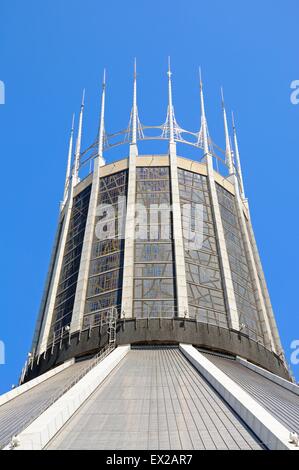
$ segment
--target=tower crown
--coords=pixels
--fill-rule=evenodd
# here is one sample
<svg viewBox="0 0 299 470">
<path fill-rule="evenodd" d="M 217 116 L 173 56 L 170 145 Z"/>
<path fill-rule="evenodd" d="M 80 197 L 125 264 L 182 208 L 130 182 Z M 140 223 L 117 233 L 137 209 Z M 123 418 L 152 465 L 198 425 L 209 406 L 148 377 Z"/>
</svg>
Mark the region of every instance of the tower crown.
<svg viewBox="0 0 299 470">
<path fill-rule="evenodd" d="M 133 85 L 133 102 L 128 126 L 118 131 L 106 132 L 104 124 L 106 93 L 106 72 L 104 71 L 102 90 L 101 112 L 99 130 L 97 139 L 86 148 L 81 150 L 83 112 L 84 106 L 84 97 L 83 97 L 80 112 L 75 156 L 73 164 L 73 178 L 75 185 L 79 180 L 81 170 L 86 177 L 86 171 L 92 171 L 92 163 L 96 157 L 99 157 L 101 164 L 105 164 L 105 156 L 109 150 L 123 145 L 134 144 L 143 141 L 167 141 L 171 143 L 178 143 L 198 149 L 198 161 L 203 161 L 208 149 L 216 168 L 220 168 L 222 173 L 225 177 L 235 172 L 240 175 L 240 192 L 244 195 L 244 183 L 240 171 L 241 166 L 239 150 L 235 148 L 236 160 L 236 168 L 232 156 L 232 150 L 230 142 L 229 128 L 222 91 L 222 105 L 224 122 L 225 138 L 224 145 L 214 143 L 208 132 L 207 120 L 203 96 L 203 87 L 201 75 L 200 80 L 201 124 L 198 131 L 189 130 L 180 126 L 176 120 L 174 111 L 172 83 L 173 73 L 171 69 L 169 57 L 167 70 L 168 84 L 168 99 L 167 114 L 165 122 L 161 124 L 143 124 L 139 118 L 137 102 L 137 71 L 136 58 L 134 62 Z M 236 136 L 234 131 L 234 145 L 236 145 Z"/>
</svg>

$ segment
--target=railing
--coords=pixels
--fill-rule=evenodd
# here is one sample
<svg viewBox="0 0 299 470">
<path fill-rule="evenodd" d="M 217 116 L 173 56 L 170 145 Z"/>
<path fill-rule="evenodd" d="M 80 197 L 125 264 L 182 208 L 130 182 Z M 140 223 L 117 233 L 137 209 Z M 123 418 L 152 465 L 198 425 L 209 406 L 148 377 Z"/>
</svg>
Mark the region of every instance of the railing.
<svg viewBox="0 0 299 470">
<path fill-rule="evenodd" d="M 92 369 L 109 354 L 115 349 L 115 343 L 108 343 L 95 355 L 87 367 L 82 370 L 75 378 L 73 378 L 53 396 L 42 405 L 37 411 L 35 410 L 34 414 L 23 420 L 18 427 L 13 436 L 12 436 L 5 442 L 0 443 L 0 449 L 6 446 L 12 441 L 13 437 L 19 434 L 27 427 L 39 416 L 43 413 L 76 384 Z"/>
<path fill-rule="evenodd" d="M 184 144 L 203 150 L 203 144 L 199 137 L 200 132 L 193 132 L 179 127 L 175 127 L 176 129 L 174 140 L 180 144 Z M 115 133 L 106 135 L 104 150 L 105 152 L 112 148 L 128 144 L 129 142 L 128 136 L 130 132 L 130 128 L 127 128 Z M 142 125 L 142 130 L 149 131 L 157 131 L 157 135 L 145 135 L 143 132 L 137 136 L 137 141 L 168 141 L 169 137 L 167 132 L 164 131 L 169 128 L 165 128 L 165 124 L 154 126 L 146 126 Z M 97 140 L 80 153 L 80 168 L 84 167 L 97 156 L 98 141 Z M 210 152 L 214 159 L 222 164 L 226 167 L 227 165 L 225 158 L 225 150 L 217 145 L 209 138 Z M 221 155 L 215 152 L 215 148 Z"/>
<path fill-rule="evenodd" d="M 30 353 L 29 354 L 21 373 L 19 384 L 20 385 L 23 381 L 28 370 L 33 368 L 34 362 L 36 358 L 38 364 L 41 356 L 45 357 L 50 348 L 51 355 L 53 354 L 55 346 L 59 344 L 60 350 L 64 341 L 68 339 L 68 344 L 70 344 L 72 335 L 70 325 L 67 325 L 54 332 L 52 340 L 43 342 L 38 349 L 44 351 L 39 355 L 35 350 Z M 107 326 L 107 332 L 109 337 L 112 328 L 111 317 L 115 325 L 115 332 L 117 319 L 120 314 L 120 306 L 114 306 L 101 310 L 99 319 L 92 324 L 79 330 L 79 338 L 84 332 L 88 332 L 89 338 L 92 330 L 96 328 L 102 330 L 103 326 Z M 113 312 L 112 317 L 111 312 Z"/>
<path fill-rule="evenodd" d="M 186 310 L 183 315 L 179 315 L 177 306 L 168 306 L 158 304 L 154 306 L 144 306 L 140 311 L 135 308 L 135 316 L 132 318 L 127 318 L 124 311 L 121 311 L 121 306 L 110 307 L 93 313 L 92 315 L 97 314 L 98 318 L 92 322 L 87 327 L 83 328 L 79 331 L 79 341 L 82 334 L 88 332 L 88 337 L 90 337 L 94 329 L 100 329 L 100 332 L 104 326 L 107 326 L 107 332 L 108 336 L 113 335 L 113 341 L 116 341 L 116 324 L 119 317 L 124 323 L 127 320 L 135 320 L 136 322 L 146 319 L 149 321 L 152 319 L 188 319 L 193 320 L 199 323 L 217 326 L 219 328 L 230 329 L 228 324 L 223 321 L 223 314 L 211 311 L 197 312 L 192 313 L 192 305 L 189 308 L 191 316 L 189 318 Z M 48 342 L 40 349 L 44 352 L 37 356 L 33 351 L 26 362 L 21 375 L 20 384 L 22 383 L 28 370 L 33 368 L 34 360 L 38 365 L 41 355 L 45 357 L 49 350 L 52 355 L 55 347 L 58 343 L 61 350 L 63 342 L 67 340 L 70 345 L 72 334 L 69 326 L 62 328 L 55 333 L 52 342 Z M 263 337 L 253 329 L 242 323 L 240 329 L 240 333 L 246 335 L 253 341 L 261 345 L 266 349 L 271 350 L 265 346 Z M 109 318 L 112 311 L 113 313 L 113 328 L 111 328 L 111 319 L 109 327 Z"/>
<path fill-rule="evenodd" d="M 263 338 L 259 333 L 258 335 L 257 331 L 252 328 L 251 328 L 245 324 L 241 324 L 240 327 L 240 332 L 243 333 L 243 332 L 252 340 L 253 340 L 258 343 L 263 345 L 264 347 L 264 342 Z"/>
<path fill-rule="evenodd" d="M 222 321 L 223 314 L 218 312 L 209 311 L 192 313 L 192 306 L 190 310 L 191 315 L 188 317 L 187 310 L 183 315 L 179 315 L 177 306 L 172 306 L 166 307 L 162 305 L 153 306 L 144 306 L 140 311 L 135 308 L 135 314 L 133 318 L 137 320 L 144 319 L 159 319 L 188 318 L 192 319 L 199 323 L 214 325 L 218 327 L 229 329 L 229 326 Z M 65 339 L 70 344 L 72 333 L 68 324 L 54 333 L 52 341 L 46 342 L 39 348 L 44 352 L 37 356 L 33 350 L 26 362 L 21 375 L 21 384 L 28 369 L 32 368 L 36 358 L 38 365 L 41 356 L 45 356 L 49 350 L 52 355 L 55 347 L 58 343 L 60 350 Z M 101 330 L 105 325 L 109 331 L 109 319 L 111 310 L 115 318 L 115 327 L 118 317 L 126 322 L 125 312 L 121 312 L 120 306 L 116 306 L 96 312 L 100 316 L 95 321 L 79 331 L 79 338 L 84 332 L 88 332 L 88 337 L 91 336 L 92 330 L 97 329 Z M 253 329 L 242 323 L 240 332 L 245 334 L 257 342 L 263 345 L 263 337 Z"/>
</svg>

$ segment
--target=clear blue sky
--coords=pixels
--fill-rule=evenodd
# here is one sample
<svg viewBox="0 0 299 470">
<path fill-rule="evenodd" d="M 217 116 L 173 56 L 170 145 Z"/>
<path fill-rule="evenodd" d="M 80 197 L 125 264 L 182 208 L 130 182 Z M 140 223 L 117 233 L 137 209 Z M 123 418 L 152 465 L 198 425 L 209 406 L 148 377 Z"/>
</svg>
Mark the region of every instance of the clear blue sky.
<svg viewBox="0 0 299 470">
<path fill-rule="evenodd" d="M 298 0 L 252 0 L 248 2 L 233 0 L 99 1 L 94 0 L 0 0 L 0 79 L 6 84 L 6 105 L 0 105 L 0 137 L 2 184 L 1 229 L 1 309 L 0 338 L 6 345 L 6 365 L 0 365 L 0 392 L 6 391 L 17 378 L 29 349 L 46 273 L 63 189 L 69 129 L 72 111 L 78 111 L 82 87 L 87 89 L 83 145 L 93 142 L 97 130 L 99 101 L 99 84 L 103 68 L 107 67 L 108 77 L 106 128 L 111 132 L 127 126 L 131 104 L 132 66 L 134 55 L 138 61 L 138 94 L 140 118 L 145 123 L 161 123 L 165 118 L 167 101 L 166 78 L 167 56 L 171 55 L 174 81 L 174 100 L 177 120 L 185 127 L 196 130 L 199 122 L 199 109 L 197 72 L 199 64 L 203 68 L 210 133 L 218 145 L 224 145 L 219 88 L 224 85 L 227 107 L 235 111 L 239 132 L 239 140 L 246 188 L 250 203 L 253 222 L 274 308 L 286 353 L 290 358 L 290 343 L 299 337 L 298 298 L 298 241 L 299 107 L 290 103 L 290 82 L 299 78 L 299 52 L 298 29 L 299 5 Z M 299 380 L 299 365 L 292 367 Z"/>
</svg>

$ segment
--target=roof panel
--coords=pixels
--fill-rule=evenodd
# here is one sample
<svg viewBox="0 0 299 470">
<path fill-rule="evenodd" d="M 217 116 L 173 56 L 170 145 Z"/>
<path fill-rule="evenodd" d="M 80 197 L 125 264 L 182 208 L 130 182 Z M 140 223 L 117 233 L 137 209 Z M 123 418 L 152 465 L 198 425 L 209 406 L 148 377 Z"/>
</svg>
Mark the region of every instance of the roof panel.
<svg viewBox="0 0 299 470">
<path fill-rule="evenodd" d="M 202 377 L 180 352 L 177 348 L 156 348 L 132 349 L 124 359 L 48 445 L 48 449 L 200 449 L 258 449 L 262 447 L 246 426 Z"/>
</svg>

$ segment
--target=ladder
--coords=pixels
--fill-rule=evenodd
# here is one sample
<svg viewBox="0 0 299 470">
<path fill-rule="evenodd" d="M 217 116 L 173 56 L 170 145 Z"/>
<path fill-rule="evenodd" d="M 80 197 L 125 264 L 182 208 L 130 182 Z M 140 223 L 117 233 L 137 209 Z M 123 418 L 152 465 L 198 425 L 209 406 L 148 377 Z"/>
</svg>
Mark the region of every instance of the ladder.
<svg viewBox="0 0 299 470">
<path fill-rule="evenodd" d="M 111 345 L 115 345 L 116 339 L 116 329 L 117 317 L 118 315 L 116 307 L 111 307 L 108 313 L 107 314 L 107 324 L 108 344 Z"/>
</svg>

